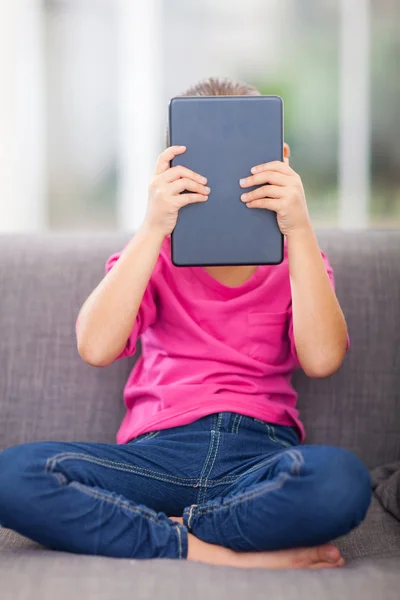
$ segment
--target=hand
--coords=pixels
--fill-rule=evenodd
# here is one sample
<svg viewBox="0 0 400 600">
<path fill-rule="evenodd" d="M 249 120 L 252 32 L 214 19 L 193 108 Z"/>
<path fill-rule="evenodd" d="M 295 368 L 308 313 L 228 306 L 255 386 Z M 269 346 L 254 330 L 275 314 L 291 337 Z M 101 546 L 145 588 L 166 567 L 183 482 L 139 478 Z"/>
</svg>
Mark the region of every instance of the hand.
<svg viewBox="0 0 400 600">
<path fill-rule="evenodd" d="M 206 185 L 207 179 L 183 166 L 170 167 L 170 161 L 178 155 L 183 154 L 187 148 L 183 146 L 175 146 L 167 149 L 159 156 L 153 179 L 150 185 L 145 223 L 161 232 L 164 237 L 172 232 L 176 225 L 179 209 L 186 205 L 197 202 L 207 201 L 210 190 Z M 193 193 L 182 194 L 186 190 Z"/>
<path fill-rule="evenodd" d="M 276 211 L 278 224 L 281 233 L 287 236 L 295 230 L 302 229 L 311 225 L 301 178 L 289 165 L 289 161 L 285 157 L 284 162 L 276 161 L 256 166 L 251 169 L 253 175 L 244 179 L 240 180 L 241 187 L 245 188 L 257 185 L 261 186 L 253 191 L 242 194 L 241 199 L 248 208 L 263 208 Z"/>
</svg>

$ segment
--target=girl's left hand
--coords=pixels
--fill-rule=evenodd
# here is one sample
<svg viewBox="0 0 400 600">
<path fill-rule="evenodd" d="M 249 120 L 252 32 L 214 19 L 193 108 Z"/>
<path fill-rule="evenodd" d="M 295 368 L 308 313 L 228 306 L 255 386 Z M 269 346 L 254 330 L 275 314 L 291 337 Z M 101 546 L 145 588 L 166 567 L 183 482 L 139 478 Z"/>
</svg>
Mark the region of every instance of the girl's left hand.
<svg viewBox="0 0 400 600">
<path fill-rule="evenodd" d="M 255 186 L 261 186 L 252 191 L 242 194 L 241 199 L 250 208 L 262 208 L 276 211 L 278 224 L 282 234 L 289 236 L 293 231 L 311 226 L 303 185 L 300 177 L 289 165 L 289 161 L 285 157 L 284 162 L 276 161 L 256 166 L 251 169 L 252 176 L 240 180 L 241 187 L 245 188 Z"/>
</svg>

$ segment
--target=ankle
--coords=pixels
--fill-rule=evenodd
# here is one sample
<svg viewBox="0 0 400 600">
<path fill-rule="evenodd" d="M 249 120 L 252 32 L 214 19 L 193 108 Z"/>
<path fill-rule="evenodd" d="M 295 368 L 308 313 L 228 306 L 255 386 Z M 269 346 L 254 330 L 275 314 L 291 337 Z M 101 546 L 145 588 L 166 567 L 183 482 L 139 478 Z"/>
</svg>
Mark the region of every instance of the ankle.
<svg viewBox="0 0 400 600">
<path fill-rule="evenodd" d="M 217 564 L 232 564 L 232 560 L 236 562 L 235 558 L 237 553 L 227 548 L 213 544 L 205 542 L 201 540 L 192 534 L 188 533 L 188 550 L 187 559 L 193 561 Z"/>
</svg>

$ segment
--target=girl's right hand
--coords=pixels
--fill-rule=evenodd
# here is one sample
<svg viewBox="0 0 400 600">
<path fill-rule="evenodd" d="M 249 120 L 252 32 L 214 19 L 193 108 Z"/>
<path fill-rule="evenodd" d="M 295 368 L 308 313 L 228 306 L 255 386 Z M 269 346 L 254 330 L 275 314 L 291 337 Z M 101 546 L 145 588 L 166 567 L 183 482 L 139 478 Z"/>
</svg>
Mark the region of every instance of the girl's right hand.
<svg viewBox="0 0 400 600">
<path fill-rule="evenodd" d="M 159 156 L 153 179 L 150 185 L 147 210 L 145 219 L 145 223 L 152 229 L 158 230 L 162 235 L 167 236 L 172 232 L 176 225 L 179 209 L 188 204 L 207 201 L 210 190 L 207 186 L 207 179 L 185 167 L 181 166 L 170 167 L 170 163 L 172 159 L 186 151 L 186 146 L 174 146 L 168 148 Z M 193 193 L 181 193 L 186 190 Z"/>
</svg>

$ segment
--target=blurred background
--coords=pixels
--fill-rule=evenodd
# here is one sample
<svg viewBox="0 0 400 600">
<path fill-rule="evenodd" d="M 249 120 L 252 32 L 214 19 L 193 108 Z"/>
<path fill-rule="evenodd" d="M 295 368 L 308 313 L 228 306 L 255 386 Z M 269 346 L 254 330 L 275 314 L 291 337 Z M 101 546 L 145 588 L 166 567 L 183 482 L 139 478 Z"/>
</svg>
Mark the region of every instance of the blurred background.
<svg viewBox="0 0 400 600">
<path fill-rule="evenodd" d="M 320 227 L 400 227 L 400 145 L 398 141 L 400 117 L 400 1 L 394 0 L 201 0 L 0 0 L 0 231 L 91 230 L 136 229 L 143 219 L 149 178 L 157 155 L 164 147 L 168 100 L 201 78 L 216 76 L 238 78 L 258 86 L 263 94 L 280 94 L 285 101 L 285 137 L 292 150 L 291 164 L 302 176 L 314 224 Z"/>
</svg>

